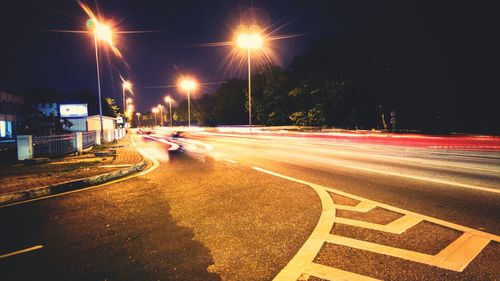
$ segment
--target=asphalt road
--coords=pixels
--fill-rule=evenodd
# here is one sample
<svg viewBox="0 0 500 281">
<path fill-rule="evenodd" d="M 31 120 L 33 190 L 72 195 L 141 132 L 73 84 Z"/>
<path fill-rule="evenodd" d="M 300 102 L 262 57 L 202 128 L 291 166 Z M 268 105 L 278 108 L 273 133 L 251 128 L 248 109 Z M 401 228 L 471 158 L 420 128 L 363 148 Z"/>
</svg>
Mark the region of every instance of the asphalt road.
<svg viewBox="0 0 500 281">
<path fill-rule="evenodd" d="M 500 152 L 462 151 L 455 151 L 367 144 L 363 143 L 335 141 L 325 139 L 290 137 L 278 137 L 257 135 L 252 137 L 242 135 L 198 133 L 188 136 L 213 146 L 213 156 L 217 159 L 231 159 L 248 166 L 255 166 L 316 183 L 326 185 L 353 194 L 413 211 L 471 227 L 491 233 L 500 234 Z M 484 187 L 491 191 L 477 190 Z"/>
<path fill-rule="evenodd" d="M 162 142 L 134 137 L 140 151 L 153 158 L 150 169 L 146 174 L 104 186 L 8 207 L 0 208 L 0 271 L 2 280 L 271 280 L 300 252 L 316 226 L 324 208 L 317 193 L 303 181 L 345 192 L 345 196 L 331 195 L 336 204 L 356 205 L 352 198 L 364 198 L 487 233 L 500 234 L 500 157 L 498 153 L 451 151 L 331 141 L 325 139 L 223 135 L 208 133 L 194 133 L 179 141 L 186 153 L 167 153 L 167 146 Z M 490 241 L 462 272 L 455 271 L 325 242 L 314 259 L 316 263 L 373 278 L 391 280 L 500 280 L 498 269 L 500 254 L 498 242 Z M 332 229 L 330 233 L 433 255 L 463 234 L 457 230 L 423 221 L 400 236 L 337 224 Z M 336 216 L 386 224 L 402 215 L 379 206 L 365 213 L 336 210 Z M 300 280 L 317 280 L 318 275 L 305 273 Z M 13 253 L 35 246 L 40 247 L 24 253 Z M 296 181 L 273 175 L 268 172 L 291 177 Z"/>
</svg>

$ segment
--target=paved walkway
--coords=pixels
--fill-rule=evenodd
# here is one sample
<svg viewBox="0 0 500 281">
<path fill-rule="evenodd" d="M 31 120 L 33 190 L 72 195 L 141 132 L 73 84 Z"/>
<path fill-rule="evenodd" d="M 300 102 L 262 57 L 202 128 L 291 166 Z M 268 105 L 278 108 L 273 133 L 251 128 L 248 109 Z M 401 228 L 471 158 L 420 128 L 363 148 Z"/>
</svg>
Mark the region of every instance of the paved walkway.
<svg viewBox="0 0 500 281">
<path fill-rule="evenodd" d="M 142 156 L 132 147 L 128 136 L 117 143 L 104 145 L 102 148 L 93 150 L 82 155 L 74 156 L 70 156 L 60 159 L 53 159 L 50 163 L 36 164 L 17 163 L 10 166 L 3 166 L 0 172 L 0 194 L 4 194 L 28 190 L 45 186 L 53 185 L 69 181 L 98 175 L 126 168 L 142 161 Z M 100 150 L 107 150 L 109 149 L 116 149 L 116 155 L 112 156 L 95 156 L 94 152 Z"/>
</svg>

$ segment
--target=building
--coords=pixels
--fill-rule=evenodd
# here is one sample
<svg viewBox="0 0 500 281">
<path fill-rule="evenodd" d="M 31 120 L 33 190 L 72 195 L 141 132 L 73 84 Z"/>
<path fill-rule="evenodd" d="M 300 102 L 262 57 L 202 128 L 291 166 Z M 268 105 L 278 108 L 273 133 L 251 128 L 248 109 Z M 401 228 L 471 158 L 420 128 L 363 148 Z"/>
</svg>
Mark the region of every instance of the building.
<svg viewBox="0 0 500 281">
<path fill-rule="evenodd" d="M 22 108 L 24 103 L 24 99 L 22 97 L 8 93 L 0 92 L 0 140 L 11 139 L 15 138 L 18 132 L 18 128 L 21 126 L 23 120 L 22 115 Z"/>
</svg>

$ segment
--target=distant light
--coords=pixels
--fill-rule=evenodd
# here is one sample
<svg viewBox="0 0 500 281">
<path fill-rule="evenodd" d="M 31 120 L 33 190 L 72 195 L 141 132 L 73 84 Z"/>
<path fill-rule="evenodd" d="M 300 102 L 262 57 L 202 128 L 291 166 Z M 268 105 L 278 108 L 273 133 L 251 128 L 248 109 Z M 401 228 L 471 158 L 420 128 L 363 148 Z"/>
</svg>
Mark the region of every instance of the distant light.
<svg viewBox="0 0 500 281">
<path fill-rule="evenodd" d="M 127 104 L 128 105 L 132 103 L 133 101 L 133 99 L 131 98 L 127 98 L 126 102 Z"/>
<path fill-rule="evenodd" d="M 132 85 L 129 81 L 124 81 L 123 84 L 123 88 L 129 90 L 130 92 Z"/>
<path fill-rule="evenodd" d="M 165 102 L 170 103 L 172 102 L 172 100 L 170 96 L 166 96 L 168 97 L 165 97 Z"/>
<path fill-rule="evenodd" d="M 179 85 L 181 89 L 189 91 L 195 89 L 197 86 L 197 84 L 195 80 L 190 78 L 185 78 L 180 81 Z"/>
</svg>

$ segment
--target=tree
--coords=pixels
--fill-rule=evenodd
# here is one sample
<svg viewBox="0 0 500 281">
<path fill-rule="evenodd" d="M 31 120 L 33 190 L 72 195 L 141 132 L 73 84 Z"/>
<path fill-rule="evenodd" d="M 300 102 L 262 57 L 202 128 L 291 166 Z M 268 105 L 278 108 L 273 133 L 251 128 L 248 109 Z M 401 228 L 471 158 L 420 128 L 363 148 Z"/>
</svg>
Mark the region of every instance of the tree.
<svg viewBox="0 0 500 281">
<path fill-rule="evenodd" d="M 120 111 L 119 107 L 116 104 L 115 100 L 111 98 L 105 98 L 106 104 L 109 109 L 113 112 L 114 117 L 118 116 Z"/>
</svg>

